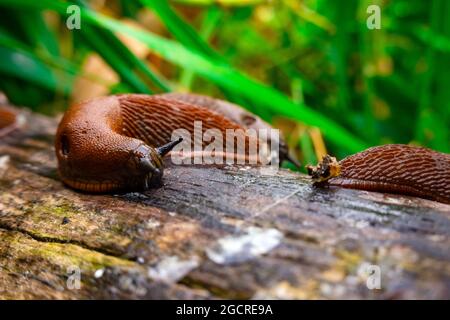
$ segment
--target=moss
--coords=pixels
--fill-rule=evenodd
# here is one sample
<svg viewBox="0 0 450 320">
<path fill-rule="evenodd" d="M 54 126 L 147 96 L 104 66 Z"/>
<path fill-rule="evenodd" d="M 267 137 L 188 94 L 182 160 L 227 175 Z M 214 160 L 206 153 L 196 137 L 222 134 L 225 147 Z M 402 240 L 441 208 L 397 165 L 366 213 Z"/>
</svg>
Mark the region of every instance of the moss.
<svg viewBox="0 0 450 320">
<path fill-rule="evenodd" d="M 38 213 L 37 216 L 40 216 L 40 214 L 47 214 L 53 216 L 64 218 L 65 216 L 70 218 L 79 214 L 79 209 L 75 208 L 73 205 L 64 201 L 56 201 L 53 199 L 46 199 L 43 204 L 37 204 L 33 205 L 31 209 L 34 213 Z"/>
<path fill-rule="evenodd" d="M 136 265 L 135 263 L 128 260 L 117 257 L 111 256 L 81 247 L 74 244 L 66 244 L 51 242 L 43 242 L 27 238 L 19 234 L 15 239 L 10 237 L 6 241 L 10 242 L 10 246 L 18 251 L 17 253 L 22 256 L 38 258 L 46 260 L 51 264 L 56 265 L 62 268 L 67 268 L 71 266 L 76 266 L 85 271 L 94 271 L 101 268 L 115 266 L 131 267 Z"/>
</svg>

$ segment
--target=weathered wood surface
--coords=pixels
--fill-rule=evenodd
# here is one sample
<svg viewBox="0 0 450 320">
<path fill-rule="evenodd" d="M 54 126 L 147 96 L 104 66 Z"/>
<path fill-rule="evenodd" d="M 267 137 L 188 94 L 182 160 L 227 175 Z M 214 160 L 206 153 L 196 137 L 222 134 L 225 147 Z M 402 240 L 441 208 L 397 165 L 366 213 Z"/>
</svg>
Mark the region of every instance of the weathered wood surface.
<svg viewBox="0 0 450 320">
<path fill-rule="evenodd" d="M 361 298 L 380 299 L 403 298 L 450 298 L 450 206 L 420 199 L 341 189 L 313 189 L 306 177 L 286 170 L 265 174 L 254 168 L 218 168 L 202 166 L 172 166 L 165 170 L 164 187 L 146 192 L 117 195 L 93 195 L 78 193 L 64 187 L 58 178 L 52 144 L 57 120 L 26 113 L 26 130 L 0 142 L 0 298 L 62 298 L 66 299 L 105 298 L 169 299 L 261 298 L 299 299 L 318 298 Z M 366 285 L 366 278 L 362 268 L 366 263 L 379 266 L 381 273 L 381 290 L 369 290 Z M 80 289 L 75 288 L 77 267 L 80 271 Z"/>
</svg>

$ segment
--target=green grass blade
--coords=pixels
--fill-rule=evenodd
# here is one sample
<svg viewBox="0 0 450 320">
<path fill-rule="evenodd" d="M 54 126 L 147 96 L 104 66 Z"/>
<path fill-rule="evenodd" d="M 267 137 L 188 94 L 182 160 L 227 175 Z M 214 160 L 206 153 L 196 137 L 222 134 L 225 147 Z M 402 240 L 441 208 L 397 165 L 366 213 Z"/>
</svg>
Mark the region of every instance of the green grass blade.
<svg viewBox="0 0 450 320">
<path fill-rule="evenodd" d="M 55 36 L 53 32 L 49 28 L 44 20 L 41 12 L 37 11 L 27 10 L 28 11 L 21 12 L 16 15 L 16 21 L 21 24 L 21 26 L 25 33 L 30 43 L 36 47 L 47 52 L 53 56 L 59 56 L 59 45 Z"/>
<path fill-rule="evenodd" d="M 119 75 L 132 89 L 138 92 L 145 93 L 151 93 L 150 89 L 148 88 L 146 84 L 142 81 L 132 72 L 127 64 L 118 56 L 116 52 L 112 51 L 108 43 L 105 42 L 103 37 L 100 36 L 98 32 L 94 32 L 96 30 L 89 25 L 84 25 L 83 36 L 87 43 L 98 53 L 102 56 L 102 57 Z"/>
<path fill-rule="evenodd" d="M 212 6 L 206 11 L 199 34 L 202 40 L 203 39 L 206 43 L 218 24 L 222 15 L 222 13 L 216 6 Z M 190 89 L 195 75 L 192 71 L 184 70 L 181 75 L 180 82 L 183 86 Z"/>
<path fill-rule="evenodd" d="M 88 31 L 82 29 L 83 33 L 86 38 L 92 38 L 91 33 L 95 33 L 96 41 L 90 41 L 91 45 L 96 49 L 100 49 L 98 52 L 113 65 L 110 65 L 120 74 L 122 78 L 127 79 L 129 85 L 140 92 L 147 93 L 151 93 L 150 86 L 153 85 L 160 91 L 170 91 L 170 88 L 166 81 L 157 75 L 140 59 L 127 48 L 113 33 L 108 30 L 92 26 L 90 26 Z M 82 7 L 86 7 L 81 0 L 75 2 Z M 123 66 L 124 63 L 126 67 Z"/>
<path fill-rule="evenodd" d="M 175 37 L 179 41 L 187 47 L 211 57 L 215 57 L 216 59 L 220 59 L 220 57 L 207 43 L 202 37 L 198 35 L 196 31 L 187 23 L 176 14 L 170 6 L 167 1 L 139 0 L 147 7 L 155 11 L 168 29 Z"/>
<path fill-rule="evenodd" d="M 20 79 L 24 80 L 47 89 L 65 94 L 69 93 L 71 90 L 72 79 L 69 78 L 63 73 L 53 70 L 40 61 L 41 60 L 31 53 L 22 51 L 14 50 L 8 47 L 0 46 L 0 73 Z"/>
</svg>

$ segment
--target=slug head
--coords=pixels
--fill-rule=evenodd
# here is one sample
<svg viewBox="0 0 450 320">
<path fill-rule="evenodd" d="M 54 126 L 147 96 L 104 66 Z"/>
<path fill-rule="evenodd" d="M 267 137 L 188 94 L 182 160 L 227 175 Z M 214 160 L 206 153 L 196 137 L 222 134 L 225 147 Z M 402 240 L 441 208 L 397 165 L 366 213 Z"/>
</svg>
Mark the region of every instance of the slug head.
<svg viewBox="0 0 450 320">
<path fill-rule="evenodd" d="M 90 192 L 132 191 L 143 190 L 160 184 L 163 173 L 163 165 L 162 156 L 173 148 L 179 141 L 175 141 L 156 149 L 147 145 L 143 141 L 121 134 L 121 122 L 120 114 L 113 108 L 108 108 L 102 113 L 97 103 L 86 112 L 87 106 L 83 104 L 71 108 L 67 111 L 60 124 L 56 135 L 55 148 L 58 161 L 58 169 L 63 182 L 75 189 Z"/>
<path fill-rule="evenodd" d="M 335 157 L 331 157 L 330 155 L 326 155 L 316 166 L 309 165 L 305 167 L 307 168 L 308 174 L 316 185 L 324 184 L 330 179 L 339 176 L 341 171 L 341 168 Z"/>
<path fill-rule="evenodd" d="M 182 138 L 177 139 L 157 148 L 152 148 L 142 143 L 137 149 L 133 150 L 127 162 L 127 170 L 131 176 L 140 178 L 130 180 L 128 188 L 132 188 L 134 186 L 141 189 L 147 189 L 152 186 L 158 186 L 161 184 L 163 172 L 163 162 L 162 158 L 178 144 L 182 141 Z"/>
<path fill-rule="evenodd" d="M 128 178 L 124 179 L 127 189 L 147 189 L 153 186 L 159 186 L 161 183 L 163 172 L 163 162 L 162 158 L 155 149 L 142 143 L 139 147 L 132 151 L 126 163 L 125 169 L 128 174 Z"/>
</svg>

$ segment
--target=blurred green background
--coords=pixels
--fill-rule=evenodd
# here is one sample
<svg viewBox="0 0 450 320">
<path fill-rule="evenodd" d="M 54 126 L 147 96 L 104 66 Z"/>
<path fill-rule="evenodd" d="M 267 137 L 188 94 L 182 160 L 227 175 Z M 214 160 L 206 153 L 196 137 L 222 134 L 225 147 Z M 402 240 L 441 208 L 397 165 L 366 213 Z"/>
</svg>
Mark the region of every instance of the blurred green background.
<svg viewBox="0 0 450 320">
<path fill-rule="evenodd" d="M 445 152 L 450 152 L 450 0 L 337 1 L 333 0 L 119 0 L 103 1 L 21 0 L 0 0 L 1 19 L 0 24 L 0 88 L 13 104 L 27 106 L 37 111 L 52 115 L 62 111 L 72 102 L 110 93 L 132 92 L 153 93 L 169 91 L 190 91 L 206 94 L 236 102 L 282 129 L 290 145 L 304 163 L 314 163 L 325 151 L 341 157 L 361 150 L 369 146 L 390 143 L 414 143 Z M 366 24 L 368 6 L 373 4 L 381 7 L 381 30 L 369 30 Z M 77 4 L 80 9 L 80 29 L 69 30 L 66 23 L 72 11 L 67 11 L 68 5 Z"/>
</svg>

